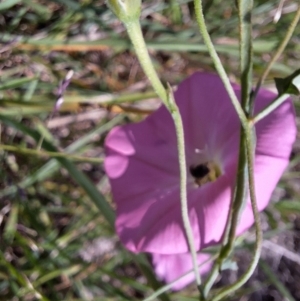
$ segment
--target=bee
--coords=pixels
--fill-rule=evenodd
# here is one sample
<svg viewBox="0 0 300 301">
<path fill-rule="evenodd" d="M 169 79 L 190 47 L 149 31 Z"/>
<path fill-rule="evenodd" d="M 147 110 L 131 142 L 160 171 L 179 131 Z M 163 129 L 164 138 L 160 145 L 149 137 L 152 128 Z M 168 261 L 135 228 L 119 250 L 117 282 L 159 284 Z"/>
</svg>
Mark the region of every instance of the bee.
<svg viewBox="0 0 300 301">
<path fill-rule="evenodd" d="M 194 165 L 190 166 L 190 172 L 193 177 L 194 177 L 195 181 L 195 182 L 198 186 L 202 186 L 204 184 L 215 181 L 221 174 L 221 172 L 219 168 L 215 163 L 211 162 L 206 162 L 196 165 Z"/>
</svg>

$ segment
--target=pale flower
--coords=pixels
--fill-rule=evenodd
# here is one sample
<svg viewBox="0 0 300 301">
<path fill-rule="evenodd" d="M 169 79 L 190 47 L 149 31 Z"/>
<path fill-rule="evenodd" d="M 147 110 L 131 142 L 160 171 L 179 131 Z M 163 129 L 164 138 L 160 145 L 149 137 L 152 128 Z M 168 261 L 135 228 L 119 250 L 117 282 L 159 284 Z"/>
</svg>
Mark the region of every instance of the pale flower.
<svg viewBox="0 0 300 301">
<path fill-rule="evenodd" d="M 168 283 L 192 268 L 187 242 L 182 223 L 179 192 L 179 173 L 176 138 L 173 120 L 164 106 L 139 123 L 116 127 L 109 133 L 105 143 L 106 152 L 105 169 L 111 183 L 113 198 L 117 206 L 116 230 L 123 244 L 133 252 L 150 252 L 153 256 L 153 261 L 157 275 Z M 186 157 L 188 176 L 187 184 L 189 213 L 197 251 L 220 242 L 225 226 L 236 178 L 239 144 L 240 123 L 220 78 L 216 75 L 204 73 L 195 73 L 179 85 L 175 95 L 184 126 Z M 255 179 L 258 207 L 261 211 L 267 206 L 272 193 L 287 165 L 296 133 L 295 118 L 291 99 L 287 101 L 256 125 Z M 253 214 L 249 200 L 243 211 L 236 235 L 243 232 L 253 224 Z M 274 93 L 261 89 L 255 102 L 255 112 L 260 111 L 275 97 Z M 174 288 L 179 289 L 194 279 L 192 275 L 177 284 Z M 199 262 L 206 260 L 209 255 L 199 254 Z M 232 84 L 238 97 L 240 93 L 240 86 Z M 204 272 L 210 268 L 207 263 L 200 272 Z"/>
</svg>

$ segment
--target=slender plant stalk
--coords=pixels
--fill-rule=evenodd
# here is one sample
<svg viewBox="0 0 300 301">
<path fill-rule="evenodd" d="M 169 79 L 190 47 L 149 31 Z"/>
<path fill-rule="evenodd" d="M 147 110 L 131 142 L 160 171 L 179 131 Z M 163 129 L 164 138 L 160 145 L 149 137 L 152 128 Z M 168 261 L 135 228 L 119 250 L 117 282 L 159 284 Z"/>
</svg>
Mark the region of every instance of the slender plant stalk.
<svg viewBox="0 0 300 301">
<path fill-rule="evenodd" d="M 251 115 L 250 114 L 249 102 L 250 100 L 250 95 L 252 88 L 253 58 L 252 43 L 252 24 L 251 17 L 253 6 L 253 0 L 238 0 L 239 29 L 240 51 L 240 60 L 241 82 L 241 101 L 242 107 L 247 116 Z"/>
<path fill-rule="evenodd" d="M 248 120 L 246 122 L 240 117 L 244 115 L 238 114 L 242 124 L 240 140 L 238 169 L 237 174 L 236 187 L 234 195 L 222 241 L 222 247 L 220 251 L 219 256 L 213 267 L 211 272 L 206 281 L 202 291 L 202 296 L 205 300 L 209 292 L 218 275 L 224 261 L 230 254 L 234 247 L 236 232 L 242 208 L 247 198 L 248 180 L 247 152 L 246 145 L 247 136 Z M 253 0 L 238 0 L 239 22 L 240 44 L 240 58 L 241 80 L 241 103 L 243 112 L 247 117 L 251 114 L 249 105 L 250 101 L 250 96 L 252 84 L 252 35 L 251 14 L 253 6 Z M 223 72 L 223 68 L 205 27 L 205 23 L 203 15 L 201 11 L 201 1 L 199 1 L 195 14 L 199 14 L 198 19 L 199 27 L 202 28 L 202 34 L 207 41 L 206 43 L 208 48 L 211 47 L 210 53 L 212 57 L 214 56 L 215 65 L 221 75 Z M 231 103 L 234 103 L 233 98 Z"/>
<path fill-rule="evenodd" d="M 10 145 L 0 144 L 0 150 L 4 150 L 16 153 L 19 153 L 27 155 L 31 155 L 41 157 L 46 157 L 58 158 L 58 157 L 62 158 L 66 158 L 72 160 L 86 162 L 95 163 L 100 164 L 98 163 L 103 163 L 103 158 L 92 158 L 65 153 L 59 152 L 52 152 L 48 151 L 31 149 L 27 148 L 18 147 Z"/>
<path fill-rule="evenodd" d="M 236 230 L 239 222 L 240 214 L 247 197 L 247 191 L 248 187 L 247 182 L 248 177 L 247 174 L 248 169 L 247 162 L 247 153 L 245 142 L 246 136 L 243 128 L 241 131 L 240 139 L 239 158 L 235 190 L 234 196 L 230 208 L 226 226 L 223 237 L 222 242 L 222 246 L 220 250 L 219 255 L 212 268 L 210 273 L 207 278 L 201 291 L 203 300 L 206 300 L 210 290 L 217 278 L 220 272 L 223 263 L 226 259 L 232 253 L 236 236 Z"/>
<path fill-rule="evenodd" d="M 252 50 L 252 34 L 251 15 L 253 7 L 253 0 L 238 0 L 239 29 L 240 51 L 241 90 L 241 100 L 242 108 L 247 116 L 251 114 L 249 110 L 250 95 L 252 87 L 252 65 L 253 67 L 252 59 L 253 55 Z M 237 176 L 235 198 L 232 206 L 232 217 L 230 223 L 230 230 L 229 228 L 227 243 L 224 247 L 223 252 L 226 254 L 223 254 L 224 258 L 230 255 L 233 248 L 236 234 L 236 230 L 239 222 L 240 213 L 247 198 L 248 183 L 247 174 L 247 158 L 245 142 L 246 138 L 246 132 L 241 128 L 239 152 L 239 158 Z M 223 241 L 227 238 L 225 237 Z"/>
<path fill-rule="evenodd" d="M 218 275 L 222 265 L 223 261 L 227 258 L 231 251 L 234 243 L 236 226 L 238 223 L 239 212 L 245 198 L 246 184 L 245 176 L 246 174 L 246 155 L 244 146 L 244 141 L 241 141 L 241 145 L 237 179 L 236 192 L 235 190 L 234 198 L 230 207 L 227 223 L 224 233 L 222 245 L 219 255 L 219 257 L 216 261 L 201 291 L 203 300 L 206 300 L 208 294 Z M 206 27 L 203 11 L 202 0 L 195 0 L 194 2 L 197 22 L 204 41 L 208 49 L 210 55 L 228 93 L 232 103 L 238 115 L 244 129 L 248 128 L 248 121 L 245 113 L 234 91 L 227 75 L 212 42 Z M 244 56 L 242 65 L 245 70 L 245 79 L 244 81 L 248 83 L 248 78 L 247 71 L 249 72 L 251 56 L 252 55 Z M 248 49 L 251 48 L 251 42 L 249 47 L 248 39 L 245 39 L 243 49 L 247 49 L 251 53 Z M 243 138 L 243 133 L 241 133 L 241 138 Z M 245 103 L 247 102 L 246 96 Z"/>
<path fill-rule="evenodd" d="M 254 216 L 255 226 L 256 239 L 255 244 L 255 252 L 251 262 L 247 270 L 236 282 L 229 286 L 221 289 L 217 295 L 210 300 L 212 301 L 218 301 L 232 293 L 238 289 L 250 278 L 254 271 L 258 263 L 260 257 L 262 245 L 263 237 L 261 228 L 261 224 L 259 214 L 255 192 L 254 172 L 253 168 L 254 164 L 254 142 L 252 130 L 251 126 L 249 125 L 245 134 L 246 138 L 247 155 L 249 184 L 250 198 L 253 212 Z"/>
<path fill-rule="evenodd" d="M 141 29 L 140 25 L 139 20 L 131 20 L 133 21 L 124 23 L 131 41 L 134 47 L 136 53 L 138 57 L 140 63 L 144 71 L 158 96 L 160 97 L 163 103 L 167 106 L 168 102 L 168 96 L 166 90 L 158 76 L 154 68 L 146 46 Z"/>
<path fill-rule="evenodd" d="M 202 0 L 194 0 L 196 18 L 200 32 L 201 32 L 203 39 L 208 49 L 208 51 L 214 63 L 214 65 L 223 83 L 233 105 L 241 122 L 244 129 L 248 128 L 247 127 L 247 118 L 236 95 L 228 77 L 223 66 L 219 57 L 215 49 L 207 29 L 206 26 L 204 17 L 203 10 Z"/>
<path fill-rule="evenodd" d="M 286 33 L 284 38 L 277 49 L 273 56 L 267 65 L 266 68 L 263 73 L 259 79 L 254 92 L 251 98 L 251 107 L 255 106 L 253 105 L 254 102 L 258 92 L 261 86 L 268 75 L 273 65 L 278 59 L 286 47 L 292 36 L 299 21 L 300 17 L 300 4 L 298 4 L 298 8 L 294 17 Z"/>
<path fill-rule="evenodd" d="M 239 29 L 240 51 L 241 90 L 241 102 L 243 110 L 248 117 L 251 114 L 249 110 L 250 95 L 252 87 L 252 65 L 253 67 L 252 59 L 253 55 L 252 50 L 252 34 L 251 15 L 253 7 L 253 0 L 238 0 Z M 232 215 L 231 220 L 229 219 L 230 228 L 228 232 L 228 237 L 224 236 L 223 242 L 227 242 L 222 251 L 224 260 L 228 256 L 229 256 L 233 248 L 236 234 L 236 231 L 239 221 L 240 214 L 244 203 L 246 202 L 248 186 L 247 171 L 247 159 L 245 142 L 246 138 L 246 132 L 241 128 L 238 169 L 237 173 L 236 188 L 235 196 L 231 211 Z"/>
<path fill-rule="evenodd" d="M 278 97 L 268 105 L 261 111 L 251 119 L 253 124 L 257 123 L 259 121 L 268 115 L 284 102 L 291 96 L 288 94 L 284 94 Z"/>
<path fill-rule="evenodd" d="M 201 284 L 201 280 L 197 260 L 197 256 L 193 233 L 188 214 L 187 189 L 186 185 L 187 179 L 186 160 L 184 142 L 184 135 L 182 122 L 179 110 L 175 102 L 171 89 L 167 92 L 160 80 L 153 66 L 144 40 L 139 21 L 138 19 L 124 23 L 135 50 L 140 63 L 142 66 L 144 71 L 151 83 L 154 89 L 163 102 L 166 107 L 169 111 L 174 121 L 177 139 L 178 154 L 180 173 L 180 191 L 181 209 L 183 224 L 189 247 L 191 253 L 196 282 L 199 289 Z"/>
</svg>

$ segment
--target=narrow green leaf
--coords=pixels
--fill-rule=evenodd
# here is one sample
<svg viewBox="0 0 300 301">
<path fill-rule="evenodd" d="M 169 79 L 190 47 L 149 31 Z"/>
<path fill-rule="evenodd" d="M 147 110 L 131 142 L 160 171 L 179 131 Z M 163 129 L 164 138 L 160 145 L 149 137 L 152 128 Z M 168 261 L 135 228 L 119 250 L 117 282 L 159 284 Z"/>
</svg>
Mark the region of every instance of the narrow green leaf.
<svg viewBox="0 0 300 301">
<path fill-rule="evenodd" d="M 59 167 L 59 163 L 56 159 L 52 159 L 36 171 L 30 175 L 29 175 L 17 185 L 12 185 L 4 190 L 0 191 L 0 198 L 17 192 L 18 187 L 26 188 L 34 184 L 34 183 L 43 181 L 57 171 Z M 114 126 L 118 124 L 124 117 L 121 114 L 103 125 L 101 124 L 97 126 L 91 131 L 67 147 L 64 151 L 68 153 L 73 153 L 91 141 L 95 135 L 100 135 L 105 132 L 109 130 Z"/>
<path fill-rule="evenodd" d="M 35 92 L 37 88 L 39 80 L 37 79 L 36 79 L 29 83 L 29 84 L 23 98 L 25 102 L 26 101 L 29 101 Z"/>
<path fill-rule="evenodd" d="M 33 282 L 34 287 L 36 287 L 36 288 L 40 286 L 46 282 L 48 282 L 53 279 L 62 275 L 66 275 L 66 276 L 70 277 L 76 274 L 82 270 L 83 268 L 83 266 L 79 264 L 75 264 L 67 268 L 61 269 L 56 269 L 44 275 Z"/>
<path fill-rule="evenodd" d="M 15 233 L 17 229 L 17 225 L 19 208 L 18 202 L 17 204 L 16 202 L 12 204 L 12 205 L 8 219 L 4 230 L 4 238 L 9 241 L 11 242 L 13 240 Z"/>
<path fill-rule="evenodd" d="M 13 6 L 19 3 L 20 2 L 22 1 L 20 0 L 4 0 L 4 1 L 0 3 L 0 11 L 6 10 L 11 8 Z"/>
<path fill-rule="evenodd" d="M 259 264 L 262 269 L 264 273 L 268 279 L 277 289 L 282 295 L 284 298 L 284 300 L 292 301 L 296 301 L 294 297 L 291 294 L 288 289 L 284 284 L 276 275 L 271 269 L 267 263 L 263 260 L 260 260 Z"/>
<path fill-rule="evenodd" d="M 114 227 L 114 220 L 115 218 L 113 210 L 107 202 L 105 198 L 96 188 L 91 181 L 87 178 L 85 174 L 78 170 L 74 164 L 65 158 L 56 158 L 57 161 L 67 170 L 69 174 L 86 192 L 97 207 L 102 213 L 112 228 Z M 4 116 L 0 114 L 0 119 L 7 125 L 12 127 L 30 136 L 37 142 L 40 142 L 41 136 L 37 131 L 33 130 L 26 126 Z M 58 149 L 49 142 L 44 140 L 42 144 L 42 148 L 46 150 L 51 151 L 58 152 Z"/>
<path fill-rule="evenodd" d="M 34 77 L 25 77 L 27 78 L 23 78 L 15 79 L 5 82 L 1 84 L 0 85 L 0 90 L 10 89 L 22 86 L 23 85 L 36 80 L 38 78 Z"/>
<path fill-rule="evenodd" d="M 287 211 L 297 213 L 299 214 L 300 212 L 300 203 L 299 201 L 295 201 L 283 200 L 285 201 L 281 201 L 275 204 L 275 207 L 280 211 Z"/>
<path fill-rule="evenodd" d="M 45 20 L 46 20 L 51 16 L 51 12 L 49 8 L 45 5 L 42 5 L 36 2 L 32 3 L 34 1 L 28 0 L 23 0 L 23 3 L 27 5 L 30 9 L 34 11 L 38 14 Z"/>
</svg>

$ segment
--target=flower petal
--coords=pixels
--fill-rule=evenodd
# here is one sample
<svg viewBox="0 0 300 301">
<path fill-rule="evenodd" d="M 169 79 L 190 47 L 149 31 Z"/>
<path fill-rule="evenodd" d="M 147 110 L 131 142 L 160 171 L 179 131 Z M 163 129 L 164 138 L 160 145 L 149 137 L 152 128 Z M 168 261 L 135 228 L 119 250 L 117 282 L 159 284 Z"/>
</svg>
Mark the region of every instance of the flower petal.
<svg viewBox="0 0 300 301">
<path fill-rule="evenodd" d="M 258 208 L 261 212 L 266 207 L 277 184 L 288 164 L 292 146 L 295 141 L 297 131 L 296 126 L 294 109 L 291 100 L 289 99 L 269 115 L 259 122 L 256 126 L 256 137 L 257 141 L 254 170 L 255 178 L 255 188 Z M 249 198 L 247 205 L 242 214 L 239 226 L 237 230 L 237 234 L 240 234 L 252 225 L 254 221 L 251 204 Z M 275 95 L 268 91 L 263 90 L 259 94 L 256 103 L 256 112 L 258 112 L 274 99 Z"/>
<path fill-rule="evenodd" d="M 284 160 L 288 160 L 290 155 L 292 146 L 295 141 L 297 132 L 294 107 L 290 98 L 280 105 L 276 110 L 257 123 L 256 127 L 257 137 L 256 155 L 263 155 L 271 157 L 281 158 Z M 259 94 L 256 103 L 256 112 L 260 111 L 275 98 L 276 95 L 269 91 L 263 90 Z"/>
<path fill-rule="evenodd" d="M 113 196 L 117 206 L 116 229 L 124 245 L 134 252 L 144 251 L 163 254 L 172 254 L 189 252 L 182 223 L 179 192 L 179 172 L 175 131 L 172 119 L 166 108 L 162 107 L 142 122 L 119 127 L 110 133 L 105 142 L 107 158 L 105 162 L 105 168 L 111 183 Z M 222 176 L 215 181 L 199 187 L 195 186 L 193 177 L 188 174 L 188 192 L 189 212 L 196 244 L 198 250 L 216 243 L 221 239 L 224 229 L 235 182 L 238 152 L 240 124 L 219 76 L 203 73 L 196 73 L 179 85 L 175 98 L 181 112 L 185 135 L 187 168 L 201 160 L 212 160 L 221 166 Z M 292 145 L 295 139 L 296 128 L 291 101 L 289 100 L 257 125 L 257 145 L 255 167 L 256 191 L 259 209 L 262 210 L 268 203 L 270 196 L 287 164 Z M 244 211 L 238 231 L 240 233 L 249 227 L 253 222 L 251 207 L 248 203 Z M 257 100 L 257 109 L 264 108 L 275 96 L 272 92 L 260 91 Z M 235 92 L 239 95 L 239 87 L 234 85 Z"/>
<path fill-rule="evenodd" d="M 190 253 L 183 253 L 185 254 L 168 255 L 156 254 L 152 254 L 152 260 L 154 267 L 156 273 L 159 278 L 167 283 L 173 282 L 175 280 L 194 268 L 193 267 Z M 210 270 L 211 266 L 211 262 L 208 261 L 210 255 L 203 253 L 197 255 L 198 264 L 201 265 L 199 270 L 202 275 L 206 273 Z M 173 290 L 179 290 L 194 281 L 195 277 L 193 271 L 175 283 L 172 287 Z"/>
</svg>

